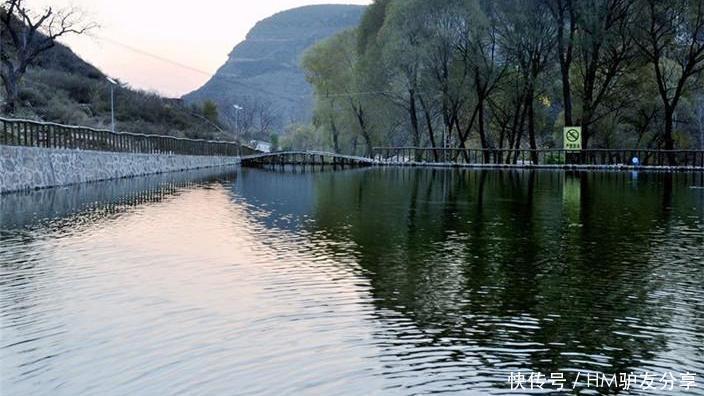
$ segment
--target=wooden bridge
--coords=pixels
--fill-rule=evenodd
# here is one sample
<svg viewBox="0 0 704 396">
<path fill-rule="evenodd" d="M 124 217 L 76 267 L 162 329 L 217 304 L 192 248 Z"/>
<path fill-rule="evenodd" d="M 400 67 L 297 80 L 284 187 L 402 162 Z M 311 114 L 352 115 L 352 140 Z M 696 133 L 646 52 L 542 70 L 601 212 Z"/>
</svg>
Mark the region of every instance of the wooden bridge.
<svg viewBox="0 0 704 396">
<path fill-rule="evenodd" d="M 245 156 L 241 157 L 241 165 L 244 167 L 258 167 L 270 165 L 329 166 L 338 167 L 365 167 L 377 165 L 378 161 L 369 158 L 363 157 L 316 151 L 287 151 L 281 152 L 265 153 Z"/>
</svg>

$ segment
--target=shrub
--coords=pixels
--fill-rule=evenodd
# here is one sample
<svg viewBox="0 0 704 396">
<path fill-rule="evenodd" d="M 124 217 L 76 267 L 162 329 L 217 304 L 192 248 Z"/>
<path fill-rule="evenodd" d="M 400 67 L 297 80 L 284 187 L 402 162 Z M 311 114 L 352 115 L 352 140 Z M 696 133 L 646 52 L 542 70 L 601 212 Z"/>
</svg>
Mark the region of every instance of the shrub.
<svg viewBox="0 0 704 396">
<path fill-rule="evenodd" d="M 43 107 L 47 105 L 48 99 L 45 92 L 47 88 L 41 89 L 36 85 L 31 85 L 27 84 L 20 89 L 19 96 L 20 103 L 25 104 L 29 103 L 30 107 L 34 108 L 39 107 Z"/>
<path fill-rule="evenodd" d="M 214 102 L 210 100 L 206 100 L 203 104 L 203 107 L 202 111 L 204 116 L 208 119 L 213 122 L 217 122 L 218 116 L 218 111 L 217 106 Z"/>
</svg>

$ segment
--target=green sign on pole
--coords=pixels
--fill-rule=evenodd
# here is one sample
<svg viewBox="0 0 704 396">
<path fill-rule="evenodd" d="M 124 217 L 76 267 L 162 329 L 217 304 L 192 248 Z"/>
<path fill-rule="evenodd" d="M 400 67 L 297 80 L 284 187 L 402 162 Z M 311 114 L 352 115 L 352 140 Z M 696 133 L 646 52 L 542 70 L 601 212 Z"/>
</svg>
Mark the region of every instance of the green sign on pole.
<svg viewBox="0 0 704 396">
<path fill-rule="evenodd" d="M 571 151 L 581 151 L 582 147 L 582 131 L 581 127 L 564 127 L 564 149 Z"/>
</svg>

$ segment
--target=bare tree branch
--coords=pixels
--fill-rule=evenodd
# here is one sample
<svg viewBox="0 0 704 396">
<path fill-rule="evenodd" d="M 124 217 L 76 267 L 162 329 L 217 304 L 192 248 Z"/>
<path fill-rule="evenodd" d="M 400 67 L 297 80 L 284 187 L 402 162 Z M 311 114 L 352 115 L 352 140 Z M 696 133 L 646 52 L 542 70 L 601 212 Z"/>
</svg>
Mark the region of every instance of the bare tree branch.
<svg viewBox="0 0 704 396">
<path fill-rule="evenodd" d="M 76 8 L 70 8 L 58 10 L 48 7 L 39 14 L 35 14 L 25 6 L 25 0 L 5 0 L 0 9 L 0 31 L 7 32 L 9 39 L 9 48 L 4 48 L 0 57 L 2 61 L 0 73 L 6 93 L 5 110 L 10 113 L 14 112 L 19 92 L 19 85 L 28 67 L 37 60 L 40 55 L 54 46 L 58 38 L 70 34 L 81 34 L 98 27 L 94 22 L 83 23 L 81 14 Z"/>
</svg>

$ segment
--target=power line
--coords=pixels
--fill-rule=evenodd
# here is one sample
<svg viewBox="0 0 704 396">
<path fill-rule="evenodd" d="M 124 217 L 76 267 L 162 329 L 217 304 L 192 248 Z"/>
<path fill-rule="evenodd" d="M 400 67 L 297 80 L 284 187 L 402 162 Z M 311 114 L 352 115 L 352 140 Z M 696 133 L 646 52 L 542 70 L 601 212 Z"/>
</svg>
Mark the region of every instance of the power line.
<svg viewBox="0 0 704 396">
<path fill-rule="evenodd" d="M 175 66 L 208 76 L 211 76 L 211 73 L 167 58 L 132 46 L 104 36 L 91 35 L 96 39 L 121 47 L 133 52 L 140 54 L 144 56 L 150 57 Z"/>
<path fill-rule="evenodd" d="M 296 96 L 284 95 L 256 86 L 240 81 L 237 76 L 230 73 L 220 73 L 212 74 L 207 71 L 188 65 L 182 63 L 132 46 L 107 37 L 94 35 L 93 37 L 97 39 L 126 49 L 141 55 L 156 59 L 163 62 L 200 74 L 210 77 L 212 79 L 221 79 L 233 84 L 248 88 L 257 92 L 262 92 L 274 96 L 288 100 L 293 102 L 297 102 L 301 99 L 308 97 L 304 95 Z"/>
<path fill-rule="evenodd" d="M 308 95 L 285 95 L 240 81 L 236 75 L 229 73 L 221 73 L 212 74 L 209 72 L 177 61 L 143 50 L 122 42 L 103 36 L 91 35 L 96 39 L 121 47 L 138 54 L 145 56 L 200 74 L 210 77 L 210 79 L 220 79 L 232 84 L 239 85 L 255 91 L 264 93 L 291 101 L 297 102 L 302 99 L 308 98 Z M 389 95 L 397 93 L 393 91 L 356 91 L 358 92 L 338 93 L 332 93 L 320 96 L 319 99 L 327 99 L 337 97 L 374 96 Z"/>
</svg>

